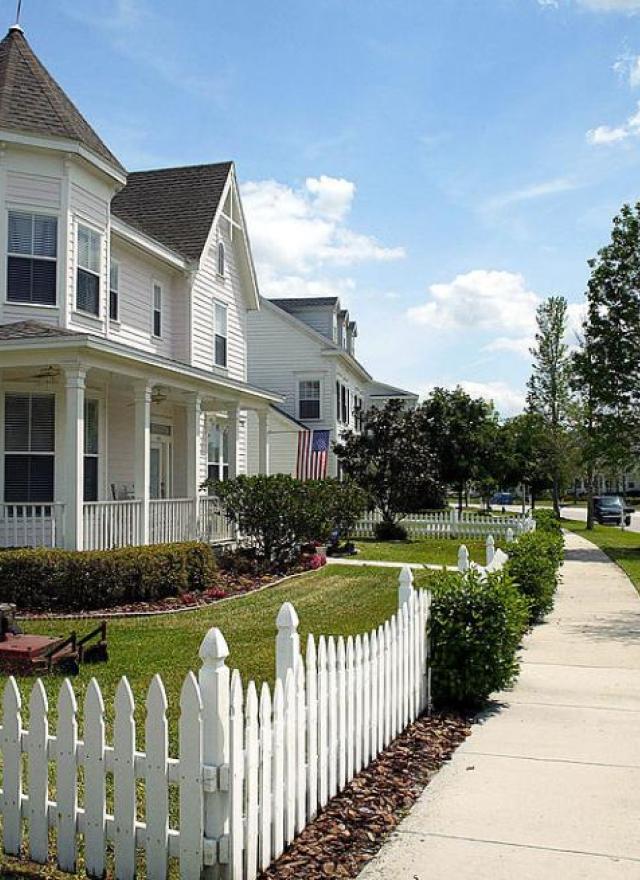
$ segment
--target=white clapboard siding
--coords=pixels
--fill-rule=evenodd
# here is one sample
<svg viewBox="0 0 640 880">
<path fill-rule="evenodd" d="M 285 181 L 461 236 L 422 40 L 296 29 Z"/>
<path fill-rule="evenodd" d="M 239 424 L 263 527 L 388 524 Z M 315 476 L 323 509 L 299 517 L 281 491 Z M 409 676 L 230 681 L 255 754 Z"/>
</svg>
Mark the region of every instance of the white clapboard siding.
<svg viewBox="0 0 640 880">
<path fill-rule="evenodd" d="M 177 862 L 181 880 L 215 877 L 221 880 L 253 880 L 271 865 L 317 813 L 429 705 L 428 593 L 415 591 L 410 575 L 403 571 L 398 592 L 398 612 L 371 632 L 347 637 L 331 635 L 309 636 L 303 658 L 295 609 L 290 605 L 280 611 L 280 651 L 274 688 L 249 681 L 245 687 L 237 669 L 231 674 L 225 662 L 229 650 L 220 630 L 211 629 L 202 641 L 200 675 L 187 674 L 180 692 L 177 757 L 170 756 L 167 714 L 169 709 L 163 681 L 156 675 L 151 679 L 145 699 L 144 751 L 138 750 L 135 700 L 126 677 L 121 679 L 115 693 L 112 743 L 107 742 L 104 700 L 97 680 L 91 679 L 84 695 L 81 738 L 78 731 L 76 694 L 68 679 L 59 688 L 55 729 L 50 731 L 48 698 L 41 680 L 34 682 L 29 699 L 29 730 L 23 730 L 21 696 L 13 677 L 4 684 L 0 733 L 2 850 L 16 856 L 25 848 L 32 860 L 44 864 L 54 859 L 61 870 L 73 875 L 81 849 L 89 877 L 104 877 L 112 851 L 115 880 L 135 880 L 142 859 L 148 880 L 166 880 L 171 859 Z M 173 828 L 169 808 L 171 787 L 176 787 L 180 812 Z M 56 763 L 55 793 L 49 789 L 49 759 Z M 113 814 L 108 813 L 107 780 L 113 778 Z M 84 802 L 78 803 L 79 778 L 84 779 Z"/>
</svg>

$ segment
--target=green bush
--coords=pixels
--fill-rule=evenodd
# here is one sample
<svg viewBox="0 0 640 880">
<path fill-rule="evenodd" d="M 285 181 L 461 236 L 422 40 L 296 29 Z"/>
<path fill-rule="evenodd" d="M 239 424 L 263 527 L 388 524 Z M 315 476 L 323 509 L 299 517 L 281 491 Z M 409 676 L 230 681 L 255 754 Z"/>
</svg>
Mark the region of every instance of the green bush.
<svg viewBox="0 0 640 880">
<path fill-rule="evenodd" d="M 400 523 L 387 521 L 384 520 L 375 524 L 374 529 L 374 533 L 376 540 L 383 541 L 400 541 L 407 540 L 408 536 L 407 530 Z"/>
<path fill-rule="evenodd" d="M 562 529 L 561 522 L 552 509 L 541 508 L 532 512 L 536 523 L 536 531 L 550 533 L 561 537 L 562 533 Z"/>
<path fill-rule="evenodd" d="M 553 607 L 554 595 L 558 585 L 559 571 L 563 555 L 563 542 L 561 534 L 557 535 L 551 531 L 537 530 L 524 534 L 515 542 L 509 546 L 509 559 L 506 565 L 507 572 L 513 579 L 529 606 L 529 623 L 539 622 Z"/>
<path fill-rule="evenodd" d="M 57 611 L 81 611 L 139 602 L 149 602 L 212 586 L 217 568 L 214 554 L 209 545 L 194 542 L 132 547 L 101 551 L 70 551 L 54 549 L 16 549 L 0 553 L 0 591 L 3 601 L 15 603 L 18 608 Z"/>
<path fill-rule="evenodd" d="M 442 706 L 476 706 L 488 698 L 490 694 L 511 684 L 518 671 L 517 650 L 527 622 L 527 605 L 510 578 L 503 572 L 491 575 L 483 582 L 475 572 L 471 571 L 464 575 L 440 572 L 429 580 L 432 597 L 430 621 L 432 683 L 432 696 L 435 703 Z"/>
<path fill-rule="evenodd" d="M 209 487 L 219 499 L 229 516 L 244 535 L 251 537 L 260 555 L 281 564 L 287 564 L 294 559 L 301 544 L 315 540 L 326 543 L 335 529 L 339 528 L 344 538 L 365 510 L 366 495 L 352 483 L 330 479 L 304 482 L 283 474 L 276 475 L 240 476 L 235 479 L 213 484 Z"/>
</svg>

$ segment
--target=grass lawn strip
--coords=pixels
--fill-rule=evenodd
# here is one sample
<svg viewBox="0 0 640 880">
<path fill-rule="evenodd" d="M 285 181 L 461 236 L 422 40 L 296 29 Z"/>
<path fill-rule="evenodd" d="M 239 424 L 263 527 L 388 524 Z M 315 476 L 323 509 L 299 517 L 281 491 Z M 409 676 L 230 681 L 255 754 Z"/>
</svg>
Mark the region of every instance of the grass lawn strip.
<svg viewBox="0 0 640 880">
<path fill-rule="evenodd" d="M 405 541 L 377 541 L 373 539 L 360 539 L 355 543 L 359 553 L 353 558 L 363 561 L 384 561 L 408 563 L 448 565 L 456 565 L 459 547 L 465 543 L 472 560 L 484 565 L 486 558 L 486 545 L 484 540 L 467 539 L 427 538 Z M 506 550 L 506 542 L 496 539 L 496 547 L 501 546 Z"/>
<path fill-rule="evenodd" d="M 640 593 L 640 533 L 627 530 L 623 532 L 620 528 L 595 524 L 593 531 L 587 531 L 586 522 L 562 519 L 562 526 L 596 545 L 624 570 Z"/>
</svg>

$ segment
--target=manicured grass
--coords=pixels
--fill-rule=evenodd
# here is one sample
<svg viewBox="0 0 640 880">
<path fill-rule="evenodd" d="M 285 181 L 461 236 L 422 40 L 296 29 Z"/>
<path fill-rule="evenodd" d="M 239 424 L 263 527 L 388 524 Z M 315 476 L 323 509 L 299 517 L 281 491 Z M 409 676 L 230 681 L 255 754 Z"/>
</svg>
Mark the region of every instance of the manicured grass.
<svg viewBox="0 0 640 880">
<path fill-rule="evenodd" d="M 452 565 L 456 565 L 459 547 L 463 543 L 467 546 L 472 560 L 484 564 L 485 560 L 485 544 L 484 540 L 445 539 L 429 539 L 419 540 L 395 541 L 376 541 L 372 539 L 361 539 L 356 542 L 359 553 L 358 558 L 362 560 L 402 562 L 413 563 Z"/>
<path fill-rule="evenodd" d="M 199 669 L 198 648 L 209 627 L 216 626 L 222 630 L 230 649 L 228 666 L 239 668 L 245 682 L 252 678 L 259 684 L 264 680 L 273 681 L 275 657 L 275 620 L 281 604 L 288 600 L 294 603 L 300 619 L 299 631 L 304 641 L 310 630 L 319 634 L 348 635 L 364 632 L 380 624 L 397 609 L 397 571 L 381 569 L 338 569 L 329 567 L 324 570 L 287 581 L 280 585 L 230 601 L 212 605 L 206 608 L 176 615 L 110 621 L 108 625 L 109 663 L 83 666 L 74 683 L 80 704 L 89 679 L 95 675 L 103 691 L 109 724 L 112 719 L 112 701 L 120 676 L 127 675 L 136 699 L 139 723 L 144 718 L 144 697 L 151 678 L 156 672 L 162 676 L 168 696 L 171 737 L 175 746 L 179 703 L 179 693 L 186 672 Z M 74 628 L 80 635 L 94 626 L 96 621 L 25 621 L 25 629 L 32 633 L 65 634 Z M 44 679 L 53 711 L 61 678 L 54 674 Z M 24 677 L 19 681 L 27 709 L 32 679 Z M 417 584 L 426 582 L 428 575 L 418 572 L 416 579 Z"/>
<path fill-rule="evenodd" d="M 562 519 L 562 526 L 597 545 L 614 561 L 623 569 L 640 593 L 640 533 L 627 530 L 623 532 L 620 528 L 595 524 L 593 531 L 587 531 L 586 522 Z"/>
</svg>

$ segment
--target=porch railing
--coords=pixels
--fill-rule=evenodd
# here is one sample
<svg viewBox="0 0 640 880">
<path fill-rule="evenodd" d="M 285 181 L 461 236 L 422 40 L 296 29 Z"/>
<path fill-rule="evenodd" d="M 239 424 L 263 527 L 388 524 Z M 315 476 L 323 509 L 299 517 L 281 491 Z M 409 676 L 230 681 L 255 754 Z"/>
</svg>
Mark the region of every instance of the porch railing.
<svg viewBox="0 0 640 880">
<path fill-rule="evenodd" d="M 197 535 L 197 514 L 194 499 L 190 498 L 170 499 L 152 499 L 149 504 L 149 544 L 189 541 L 194 540 Z"/>
<path fill-rule="evenodd" d="M 234 528 L 214 498 L 200 497 L 199 498 L 155 499 L 149 501 L 149 544 L 154 544 L 198 540 L 214 543 L 235 540 Z M 84 503 L 84 549 L 109 549 L 126 546 L 134 546 L 142 544 L 142 500 L 137 499 L 91 502 Z"/>
<path fill-rule="evenodd" d="M 40 547 L 53 548 L 61 545 L 64 533 L 64 504 L 56 502 L 48 503 L 35 503 L 10 502 L 0 504 L 0 547 Z"/>
<path fill-rule="evenodd" d="M 142 541 L 142 500 L 121 500 L 111 501 L 85 502 L 83 514 L 84 520 L 84 549 L 91 550 L 100 550 L 139 545 Z"/>
</svg>

